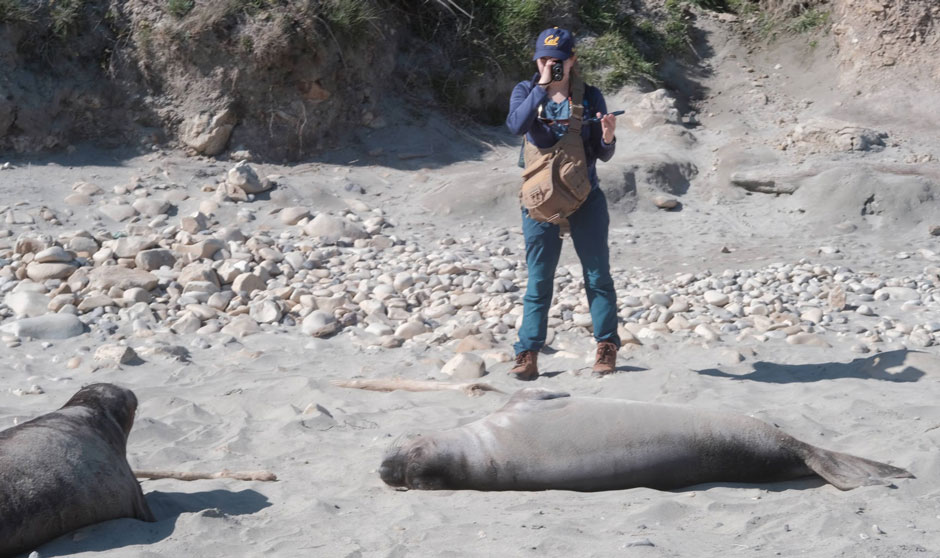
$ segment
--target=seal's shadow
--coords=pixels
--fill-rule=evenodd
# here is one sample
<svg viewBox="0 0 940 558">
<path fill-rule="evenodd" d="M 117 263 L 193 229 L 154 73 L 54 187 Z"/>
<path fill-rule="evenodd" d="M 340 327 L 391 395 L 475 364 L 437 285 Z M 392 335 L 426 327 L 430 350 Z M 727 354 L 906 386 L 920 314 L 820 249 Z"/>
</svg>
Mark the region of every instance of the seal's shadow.
<svg viewBox="0 0 940 558">
<path fill-rule="evenodd" d="M 752 372 L 743 375 L 727 373 L 717 369 L 708 369 L 698 370 L 698 374 L 739 380 L 746 380 L 780 384 L 802 382 L 811 382 L 844 378 L 871 379 L 896 382 L 916 382 L 931 372 L 936 375 L 940 372 L 940 360 L 922 352 L 902 349 L 882 353 L 869 357 L 856 359 L 848 363 L 832 362 L 792 365 L 761 361 L 754 363 Z"/>
<path fill-rule="evenodd" d="M 704 483 L 682 488 L 667 490 L 671 493 L 682 493 L 706 491 L 712 488 L 732 488 L 753 489 L 758 488 L 770 492 L 784 492 L 790 490 L 801 490 L 816 489 L 827 485 L 829 483 L 817 476 L 808 476 L 801 478 L 776 482 L 754 483 L 728 482 L 718 482 Z"/>
<path fill-rule="evenodd" d="M 225 489 L 191 493 L 151 491 L 144 495 L 158 522 L 150 523 L 132 519 L 122 519 L 109 521 L 83 528 L 58 538 L 42 546 L 39 553 L 44 557 L 69 556 L 82 552 L 98 552 L 131 546 L 152 544 L 167 538 L 174 532 L 177 520 L 183 513 L 195 513 L 206 518 L 223 518 L 232 516 L 252 514 L 272 505 L 265 496 L 253 490 L 231 491 Z"/>
</svg>

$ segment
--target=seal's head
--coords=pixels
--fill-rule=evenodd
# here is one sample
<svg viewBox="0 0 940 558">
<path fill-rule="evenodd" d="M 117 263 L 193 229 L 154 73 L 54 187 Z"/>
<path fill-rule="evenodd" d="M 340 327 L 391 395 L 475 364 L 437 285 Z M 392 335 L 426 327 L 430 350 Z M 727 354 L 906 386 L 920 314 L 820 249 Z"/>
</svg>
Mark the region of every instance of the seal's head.
<svg viewBox="0 0 940 558">
<path fill-rule="evenodd" d="M 100 412 L 113 419 L 124 432 L 125 439 L 129 434 L 133 424 L 137 406 L 137 399 L 132 391 L 108 383 L 99 383 L 86 386 L 77 392 L 62 408 L 76 406 L 87 407 L 93 410 Z"/>
<path fill-rule="evenodd" d="M 380 478 L 389 486 L 425 490 L 454 489 L 458 487 L 459 468 L 457 467 L 458 461 L 433 438 L 418 435 L 408 440 L 397 442 L 389 449 L 379 469 Z"/>
</svg>

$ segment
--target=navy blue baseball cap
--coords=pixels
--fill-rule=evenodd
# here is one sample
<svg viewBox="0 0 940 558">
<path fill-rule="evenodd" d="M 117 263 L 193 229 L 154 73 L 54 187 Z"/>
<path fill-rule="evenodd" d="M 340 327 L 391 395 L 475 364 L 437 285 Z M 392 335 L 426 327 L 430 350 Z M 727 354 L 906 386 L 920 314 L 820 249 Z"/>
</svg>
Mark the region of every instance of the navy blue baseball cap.
<svg viewBox="0 0 940 558">
<path fill-rule="evenodd" d="M 557 27 L 553 27 L 540 33 L 536 41 L 535 50 L 533 61 L 543 57 L 549 57 L 560 60 L 565 60 L 573 54 L 574 38 L 570 31 Z"/>
</svg>

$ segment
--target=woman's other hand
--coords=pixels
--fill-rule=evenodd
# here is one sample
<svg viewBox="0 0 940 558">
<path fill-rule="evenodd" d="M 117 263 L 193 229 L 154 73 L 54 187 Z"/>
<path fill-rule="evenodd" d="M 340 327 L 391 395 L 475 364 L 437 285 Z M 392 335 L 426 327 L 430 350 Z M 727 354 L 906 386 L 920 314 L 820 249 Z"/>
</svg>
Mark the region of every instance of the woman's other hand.
<svg viewBox="0 0 940 558">
<path fill-rule="evenodd" d="M 612 144 L 615 138 L 616 118 L 613 114 L 602 115 L 599 111 L 595 114 L 600 121 L 602 132 L 603 141 L 607 144 Z"/>
</svg>

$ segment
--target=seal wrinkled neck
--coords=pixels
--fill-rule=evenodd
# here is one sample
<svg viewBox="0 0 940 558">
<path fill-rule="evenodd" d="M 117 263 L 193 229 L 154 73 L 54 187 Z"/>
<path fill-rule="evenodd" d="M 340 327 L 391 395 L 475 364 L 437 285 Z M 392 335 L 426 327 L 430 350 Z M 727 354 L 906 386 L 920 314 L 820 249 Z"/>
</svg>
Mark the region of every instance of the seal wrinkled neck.
<svg viewBox="0 0 940 558">
<path fill-rule="evenodd" d="M 85 386 L 69 399 L 62 408 L 78 406 L 85 407 L 103 413 L 113 419 L 122 430 L 126 439 L 132 427 L 137 406 L 137 400 L 132 391 L 108 383 L 99 383 Z"/>
</svg>

